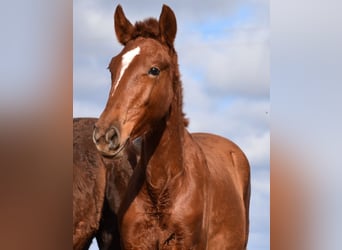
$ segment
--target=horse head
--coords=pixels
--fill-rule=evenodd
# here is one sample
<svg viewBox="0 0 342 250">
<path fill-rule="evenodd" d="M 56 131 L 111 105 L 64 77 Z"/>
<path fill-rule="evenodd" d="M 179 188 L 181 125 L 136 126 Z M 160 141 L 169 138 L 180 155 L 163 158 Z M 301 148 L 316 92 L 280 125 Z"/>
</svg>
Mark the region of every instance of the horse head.
<svg viewBox="0 0 342 250">
<path fill-rule="evenodd" d="M 108 68 L 111 74 L 111 88 L 106 106 L 95 126 L 93 134 L 93 140 L 98 150 L 103 154 L 109 156 L 115 156 L 119 154 L 128 142 L 142 136 L 154 128 L 152 127 L 168 115 L 177 88 L 175 86 L 179 75 L 177 61 L 177 56 L 173 46 L 177 28 L 175 16 L 173 12 L 168 6 L 164 5 L 161 12 L 159 20 L 150 18 L 142 22 L 138 22 L 134 25 L 127 19 L 120 5 L 116 9 L 114 17 L 115 23 L 115 30 L 118 41 L 125 47 L 119 54 L 112 58 Z"/>
</svg>

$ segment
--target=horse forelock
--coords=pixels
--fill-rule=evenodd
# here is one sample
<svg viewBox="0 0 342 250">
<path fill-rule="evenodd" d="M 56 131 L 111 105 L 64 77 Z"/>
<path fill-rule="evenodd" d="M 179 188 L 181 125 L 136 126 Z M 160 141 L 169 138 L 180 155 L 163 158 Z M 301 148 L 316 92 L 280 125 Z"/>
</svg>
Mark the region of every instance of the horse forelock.
<svg viewBox="0 0 342 250">
<path fill-rule="evenodd" d="M 161 37 L 160 28 L 158 20 L 154 18 L 149 18 L 142 21 L 137 21 L 134 26 L 133 30 L 131 34 L 131 40 L 134 40 L 139 37 L 150 38 L 154 39 L 168 46 L 174 54 L 175 52 L 174 45 L 172 44 L 166 43 Z"/>
<path fill-rule="evenodd" d="M 139 37 L 151 38 L 160 41 L 160 35 L 159 22 L 154 18 L 148 18 L 143 21 L 139 21 L 135 23 L 134 28 L 134 30 L 132 34 L 132 39 L 135 39 Z"/>
</svg>

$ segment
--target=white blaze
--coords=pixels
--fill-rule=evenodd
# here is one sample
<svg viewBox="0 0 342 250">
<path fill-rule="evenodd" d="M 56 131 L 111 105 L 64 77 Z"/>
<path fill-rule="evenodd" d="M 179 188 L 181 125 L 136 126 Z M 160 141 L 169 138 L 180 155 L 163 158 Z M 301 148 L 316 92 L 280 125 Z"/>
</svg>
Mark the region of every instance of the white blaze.
<svg viewBox="0 0 342 250">
<path fill-rule="evenodd" d="M 113 95 L 125 71 L 128 67 L 135 57 L 135 56 L 139 55 L 140 51 L 140 47 L 136 47 L 136 48 L 129 51 L 125 53 L 122 57 L 121 68 L 119 77 L 115 84 L 114 91 L 113 89 L 112 95 Z"/>
</svg>

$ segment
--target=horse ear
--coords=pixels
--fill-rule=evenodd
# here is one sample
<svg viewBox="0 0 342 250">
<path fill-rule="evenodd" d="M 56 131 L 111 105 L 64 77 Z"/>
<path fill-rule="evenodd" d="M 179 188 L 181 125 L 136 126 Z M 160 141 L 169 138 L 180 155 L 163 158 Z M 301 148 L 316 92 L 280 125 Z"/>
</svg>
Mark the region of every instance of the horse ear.
<svg viewBox="0 0 342 250">
<path fill-rule="evenodd" d="M 166 5 L 163 5 L 159 20 L 160 35 L 163 42 L 166 42 L 169 46 L 173 46 L 177 30 L 177 24 L 175 15 L 171 8 Z"/>
<path fill-rule="evenodd" d="M 114 17 L 115 29 L 116 35 L 119 42 L 123 45 L 125 45 L 131 38 L 134 28 L 133 26 L 127 18 L 126 18 L 122 8 L 121 5 L 118 5 L 115 11 Z"/>
</svg>

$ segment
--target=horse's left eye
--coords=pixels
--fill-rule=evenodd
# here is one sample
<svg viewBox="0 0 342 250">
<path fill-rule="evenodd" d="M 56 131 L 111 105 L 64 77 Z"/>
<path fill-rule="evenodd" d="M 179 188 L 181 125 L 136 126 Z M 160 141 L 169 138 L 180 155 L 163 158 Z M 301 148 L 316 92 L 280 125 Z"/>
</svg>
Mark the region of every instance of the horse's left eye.
<svg viewBox="0 0 342 250">
<path fill-rule="evenodd" d="M 160 70 L 156 67 L 152 67 L 148 72 L 148 74 L 154 76 L 158 76 L 160 74 Z"/>
</svg>

